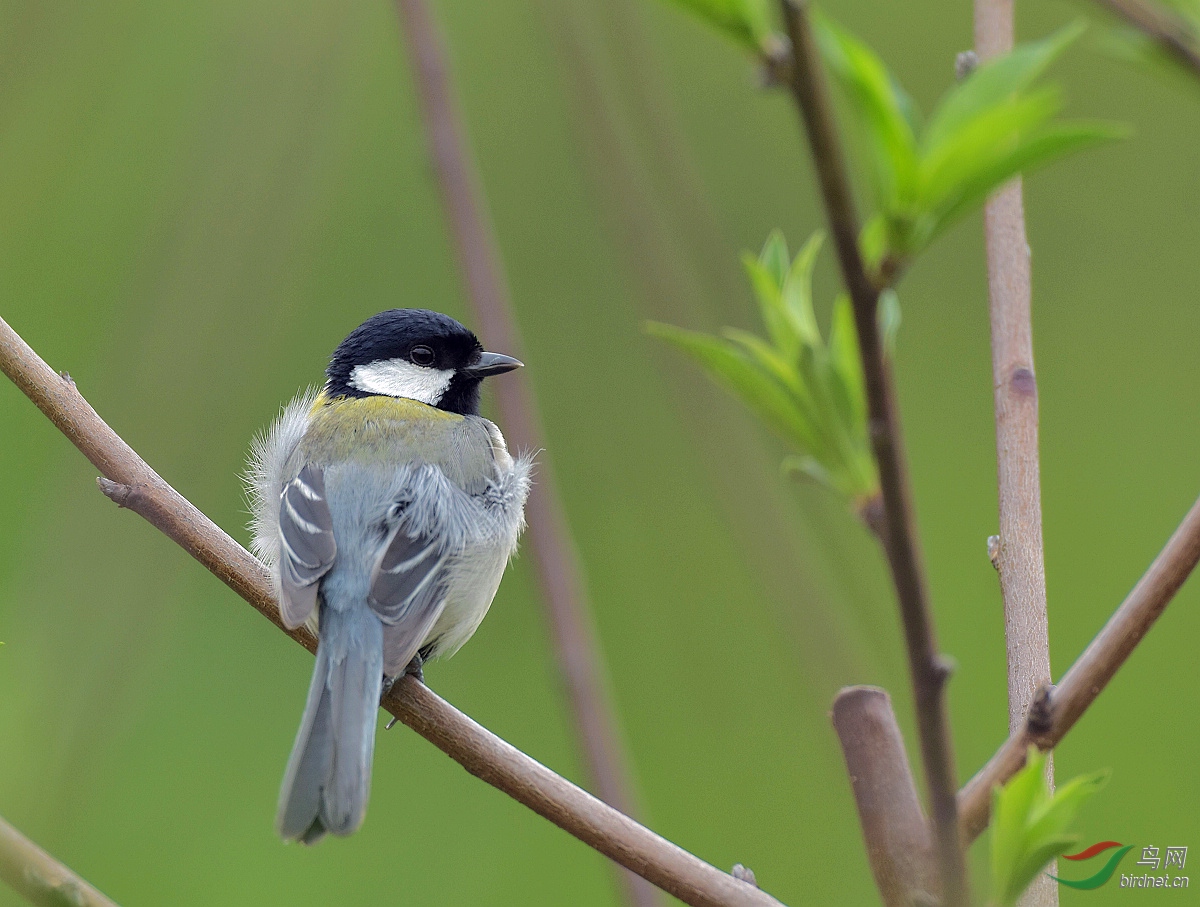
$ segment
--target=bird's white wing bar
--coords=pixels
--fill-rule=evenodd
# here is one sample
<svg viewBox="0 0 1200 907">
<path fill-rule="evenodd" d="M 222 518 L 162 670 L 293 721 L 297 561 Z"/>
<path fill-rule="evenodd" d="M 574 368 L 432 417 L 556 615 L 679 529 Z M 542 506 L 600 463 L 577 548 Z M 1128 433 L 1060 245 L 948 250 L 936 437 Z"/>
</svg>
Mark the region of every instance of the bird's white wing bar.
<svg viewBox="0 0 1200 907">
<path fill-rule="evenodd" d="M 445 605 L 447 570 L 450 554 L 429 535 L 410 536 L 402 524 L 395 528 L 372 573 L 368 602 L 384 625 L 384 671 L 392 677 L 403 671 L 425 640 Z"/>
<path fill-rule="evenodd" d="M 332 516 L 325 498 L 325 484 L 322 469 L 309 463 L 300 472 L 298 476 L 286 485 L 280 497 L 279 520 L 281 551 L 279 570 L 281 619 L 288 628 L 295 628 L 305 622 L 315 610 L 319 581 L 333 565 L 337 552 L 333 531 Z"/>
<path fill-rule="evenodd" d="M 433 607 L 444 591 L 444 569 L 449 558 L 448 553 L 439 552 L 437 542 L 429 536 L 410 536 L 403 528 L 397 527 L 373 570 L 368 598 L 370 605 L 385 625 L 393 626 L 415 617 L 419 622 L 421 613 Z"/>
</svg>

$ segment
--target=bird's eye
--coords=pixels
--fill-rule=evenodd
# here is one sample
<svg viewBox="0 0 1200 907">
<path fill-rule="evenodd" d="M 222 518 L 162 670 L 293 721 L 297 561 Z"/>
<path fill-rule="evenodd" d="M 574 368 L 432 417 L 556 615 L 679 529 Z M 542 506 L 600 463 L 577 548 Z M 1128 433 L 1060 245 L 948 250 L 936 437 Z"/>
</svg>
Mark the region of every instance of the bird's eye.
<svg viewBox="0 0 1200 907">
<path fill-rule="evenodd" d="M 409 355 L 410 361 L 419 366 L 427 367 L 433 365 L 436 356 L 430 347 L 423 345 L 418 345 L 411 350 Z"/>
</svg>

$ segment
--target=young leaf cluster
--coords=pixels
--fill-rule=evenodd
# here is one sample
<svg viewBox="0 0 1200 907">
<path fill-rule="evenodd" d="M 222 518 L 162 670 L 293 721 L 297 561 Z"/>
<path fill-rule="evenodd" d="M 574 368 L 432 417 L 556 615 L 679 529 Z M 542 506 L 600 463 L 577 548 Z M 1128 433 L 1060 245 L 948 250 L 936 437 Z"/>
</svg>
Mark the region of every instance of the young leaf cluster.
<svg viewBox="0 0 1200 907">
<path fill-rule="evenodd" d="M 1066 833 L 1080 806 L 1106 783 L 1109 774 L 1107 770 L 1075 778 L 1051 792 L 1044 776 L 1045 754 L 1030 746 L 1026 766 L 1004 786 L 994 790 L 991 847 L 992 880 L 995 902 L 1002 907 L 1013 905 L 1039 872 L 1052 860 L 1079 844 L 1079 836 Z"/>
<path fill-rule="evenodd" d="M 1074 151 L 1120 136 L 1123 130 L 1111 124 L 1058 121 L 1064 100 L 1057 87 L 1033 85 L 1040 75 L 1080 34 L 1083 26 L 1070 26 L 1043 40 L 1019 46 L 1009 54 L 978 67 L 945 95 L 928 121 L 922 123 L 915 106 L 877 55 L 864 43 L 823 15 L 816 20 L 820 50 L 863 128 L 876 211 L 865 227 L 861 241 L 865 258 L 877 268 L 884 263 L 893 270 L 919 252 L 967 212 L 981 205 L 989 193 L 1017 174 L 1039 168 Z"/>
<path fill-rule="evenodd" d="M 1069 26 L 1041 41 L 1021 45 L 1007 55 L 980 66 L 947 93 L 927 121 L 923 122 L 914 103 L 871 47 L 825 16 L 813 13 L 822 58 L 842 88 L 865 133 L 865 153 L 876 210 L 863 229 L 861 240 L 864 257 L 875 270 L 878 285 L 888 286 L 906 264 L 963 215 L 983 204 L 988 194 L 1019 173 L 1033 171 L 1071 153 L 1126 134 L 1124 128 L 1108 123 L 1059 120 L 1064 100 L 1058 87 L 1034 84 L 1052 62 L 1082 33 L 1082 25 Z M 766 61 L 782 40 L 775 32 L 767 0 L 673 0 Z M 1200 14 L 1200 0 L 1170 0 L 1173 6 Z"/>
<path fill-rule="evenodd" d="M 812 274 L 823 236 L 815 234 L 794 259 L 790 258 L 784 237 L 777 230 L 767 241 L 759 257 L 745 254 L 743 261 L 766 328 L 767 338 L 729 327 L 719 337 L 658 323 L 649 323 L 646 330 L 687 352 L 713 379 L 736 395 L 770 428 L 794 449 L 786 464 L 859 503 L 876 494 L 878 479 L 867 435 L 867 413 L 860 355 L 850 302 L 844 294 L 835 301 L 827 344 L 817 325 L 812 302 Z M 894 297 L 889 294 L 887 329 L 894 332 L 896 316 Z"/>
</svg>

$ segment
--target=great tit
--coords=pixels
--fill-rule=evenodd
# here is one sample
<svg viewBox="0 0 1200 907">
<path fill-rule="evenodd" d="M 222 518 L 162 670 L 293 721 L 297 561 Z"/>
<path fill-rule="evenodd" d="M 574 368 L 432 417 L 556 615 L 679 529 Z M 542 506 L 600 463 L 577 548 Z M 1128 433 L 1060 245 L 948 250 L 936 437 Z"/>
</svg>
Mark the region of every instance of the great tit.
<svg viewBox="0 0 1200 907">
<path fill-rule="evenodd" d="M 530 484 L 531 459 L 511 456 L 498 426 L 478 414 L 481 381 L 523 365 L 513 357 L 485 351 L 473 333 L 449 316 L 422 309 L 393 309 L 373 316 L 349 334 L 332 354 L 323 388 L 302 394 L 287 405 L 269 432 L 254 441 L 247 473 L 254 551 L 271 568 L 283 623 L 291 629 L 308 622 L 320 638 L 304 713 L 283 779 L 276 823 L 282 838 L 313 844 L 326 834 L 347 835 L 361 827 L 368 799 L 378 704 L 385 683 L 407 671 L 419 674 L 424 659 L 454 653 L 473 635 L 489 608 L 524 525 L 524 506 Z"/>
</svg>

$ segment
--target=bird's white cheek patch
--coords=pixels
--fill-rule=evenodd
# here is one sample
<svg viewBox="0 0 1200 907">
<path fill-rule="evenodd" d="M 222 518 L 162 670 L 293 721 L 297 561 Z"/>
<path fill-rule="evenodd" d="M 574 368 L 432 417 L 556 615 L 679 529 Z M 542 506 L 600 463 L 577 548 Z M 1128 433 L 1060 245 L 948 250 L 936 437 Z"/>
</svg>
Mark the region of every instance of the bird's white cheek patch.
<svg viewBox="0 0 1200 907">
<path fill-rule="evenodd" d="M 448 388 L 454 374 L 453 370 L 443 370 L 418 366 L 404 359 L 390 359 L 356 366 L 351 373 L 348 384 L 369 394 L 408 398 L 433 406 L 437 405 Z"/>
</svg>

